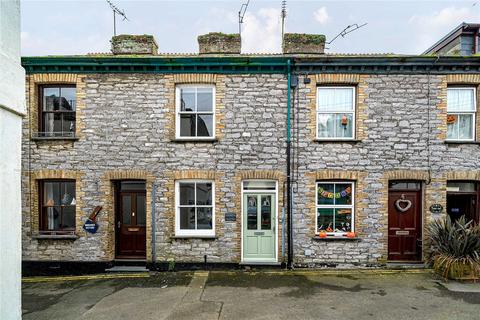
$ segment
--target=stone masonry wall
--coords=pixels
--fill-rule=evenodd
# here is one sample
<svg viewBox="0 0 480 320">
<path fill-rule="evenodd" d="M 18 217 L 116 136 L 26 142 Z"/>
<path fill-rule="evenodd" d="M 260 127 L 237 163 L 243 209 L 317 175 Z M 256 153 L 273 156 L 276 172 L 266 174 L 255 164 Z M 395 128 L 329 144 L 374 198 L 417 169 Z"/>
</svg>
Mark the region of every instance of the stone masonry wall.
<svg viewBox="0 0 480 320">
<path fill-rule="evenodd" d="M 205 254 L 210 262 L 240 262 L 240 250 L 240 181 L 249 178 L 275 179 L 279 182 L 279 216 L 281 211 L 285 166 L 286 80 L 284 75 L 231 75 L 197 77 L 197 81 L 214 81 L 221 94 L 217 99 L 217 142 L 180 142 L 172 140 L 173 81 L 187 78 L 155 74 L 92 74 L 82 77 L 84 104 L 80 121 L 80 139 L 74 142 L 62 143 L 29 140 L 28 118 L 24 120 L 23 175 L 24 205 L 23 256 L 25 260 L 110 260 L 114 258 L 113 206 L 111 202 L 111 179 L 133 172 L 157 189 L 155 198 L 156 226 L 154 233 L 146 236 L 155 238 L 156 261 L 202 262 Z M 446 120 L 446 87 L 449 81 L 462 81 L 439 75 L 312 75 L 310 84 L 304 84 L 302 75 L 299 81 L 298 110 L 294 112 L 294 138 L 300 139 L 293 146 L 297 156 L 294 191 L 294 251 L 296 264 L 307 266 L 326 264 L 345 265 L 376 265 L 385 262 L 387 253 L 387 208 L 388 182 L 397 179 L 424 180 L 424 224 L 435 217 L 427 211 L 431 203 L 445 204 L 446 179 L 480 179 L 479 167 L 480 151 L 475 144 L 445 144 Z M 99 216 L 100 229 L 96 235 L 87 234 L 77 226 L 77 240 L 42 240 L 31 238 L 39 229 L 33 223 L 35 195 L 28 186 L 36 183 L 34 173 L 45 169 L 62 170 L 75 173 L 83 190 L 77 219 L 81 224 L 96 205 L 103 205 L 104 209 Z M 216 185 L 216 239 L 174 239 L 174 207 L 172 200 L 174 179 L 201 177 L 214 180 Z M 355 228 L 360 241 L 320 241 L 315 238 L 315 181 L 324 179 L 347 179 L 356 181 L 355 208 Z M 339 143 L 319 142 L 315 140 L 315 86 L 324 84 L 357 85 L 356 141 Z M 224 222 L 226 212 L 236 212 L 237 222 Z M 471 83 L 477 79 L 466 77 L 466 82 Z"/>
<path fill-rule="evenodd" d="M 62 142 L 30 141 L 27 119 L 24 124 L 23 170 L 24 210 L 23 260 L 112 260 L 114 256 L 113 208 L 109 178 L 112 172 L 134 171 L 144 173 L 135 176 L 152 182 L 157 188 L 155 201 L 156 221 L 155 239 L 157 260 L 162 261 L 173 258 L 177 261 L 202 261 L 205 254 L 211 262 L 240 262 L 240 236 L 239 177 L 263 178 L 280 180 L 279 187 L 283 186 L 282 173 L 271 173 L 285 169 L 285 153 L 284 148 L 285 132 L 286 80 L 283 75 L 245 75 L 218 77 L 217 92 L 225 91 L 222 101 L 217 101 L 217 106 L 223 105 L 217 112 L 218 142 L 172 142 L 172 113 L 174 109 L 174 81 L 181 83 L 191 82 L 188 77 L 133 74 L 127 75 L 107 74 L 103 75 L 88 75 L 83 79 L 85 87 L 85 107 L 82 113 L 81 138 L 77 141 L 66 144 Z M 30 202 L 28 198 L 29 183 L 33 186 L 37 183 L 33 174 L 27 174 L 46 168 L 52 169 L 75 170 L 81 177 L 77 181 L 84 191 L 77 219 L 82 224 L 95 206 L 100 205 L 104 207 L 98 218 L 99 230 L 95 235 L 87 234 L 77 226 L 77 240 L 45 240 L 32 238 L 38 231 L 38 226 L 32 226 L 31 221 L 38 213 L 33 204 L 38 200 L 34 193 Z M 213 172 L 216 185 L 216 240 L 174 238 L 174 206 L 170 205 L 173 196 L 172 183 L 179 173 L 186 172 Z M 236 212 L 237 222 L 224 222 L 225 212 Z M 214 77 L 193 77 L 194 80 L 211 82 Z"/>
</svg>

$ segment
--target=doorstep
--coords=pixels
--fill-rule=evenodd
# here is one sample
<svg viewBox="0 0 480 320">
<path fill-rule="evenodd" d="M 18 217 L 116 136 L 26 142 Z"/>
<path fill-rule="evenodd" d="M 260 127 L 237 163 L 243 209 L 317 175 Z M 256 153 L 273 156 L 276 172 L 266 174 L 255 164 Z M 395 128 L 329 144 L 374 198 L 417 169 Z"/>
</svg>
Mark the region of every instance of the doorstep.
<svg viewBox="0 0 480 320">
<path fill-rule="evenodd" d="M 273 262 L 265 261 L 256 261 L 258 262 L 252 261 L 243 261 L 239 263 L 239 265 L 246 266 L 279 266 L 283 265 L 279 262 L 271 261 Z"/>
<path fill-rule="evenodd" d="M 115 266 L 104 270 L 107 272 L 115 272 L 126 273 L 133 272 L 137 273 L 142 272 L 149 272 L 149 270 L 144 266 L 135 266 L 127 265 L 124 265 L 120 266 Z"/>
<path fill-rule="evenodd" d="M 426 269 L 428 268 L 424 262 L 393 262 L 391 261 L 386 263 L 386 268 L 389 269 Z"/>
</svg>

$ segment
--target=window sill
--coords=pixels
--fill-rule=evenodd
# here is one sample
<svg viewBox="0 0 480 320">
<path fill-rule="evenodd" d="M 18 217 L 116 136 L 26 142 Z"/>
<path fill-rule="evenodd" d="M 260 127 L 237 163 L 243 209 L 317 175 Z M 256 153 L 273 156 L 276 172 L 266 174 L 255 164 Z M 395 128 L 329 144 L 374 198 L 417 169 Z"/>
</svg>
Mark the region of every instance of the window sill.
<svg viewBox="0 0 480 320">
<path fill-rule="evenodd" d="M 202 139 L 191 139 L 178 138 L 174 139 L 169 140 L 174 143 L 213 143 L 218 142 L 218 139 L 214 138 Z"/>
<path fill-rule="evenodd" d="M 218 237 L 214 235 L 176 235 L 169 238 L 174 239 L 197 239 L 214 240 L 218 238 Z"/>
<path fill-rule="evenodd" d="M 30 138 L 32 139 L 30 140 L 35 141 L 72 141 L 76 141 L 80 139 L 77 137 L 37 137 L 39 136 L 35 137 L 35 136 Z"/>
<path fill-rule="evenodd" d="M 362 140 L 354 139 L 315 139 L 312 141 L 319 143 L 353 143 L 353 144 L 362 142 Z"/>
<path fill-rule="evenodd" d="M 45 234 L 35 234 L 37 235 L 32 235 L 32 239 L 43 240 L 74 240 L 78 239 L 78 236 L 74 234 L 61 234 L 63 235 L 57 234 L 51 234 L 53 235 Z"/>
<path fill-rule="evenodd" d="M 328 236 L 324 238 L 322 238 L 317 235 L 313 237 L 313 240 L 324 241 L 359 241 L 362 239 L 358 237 L 356 237 L 351 238 L 344 236 Z"/>
<path fill-rule="evenodd" d="M 480 142 L 478 141 L 457 141 L 454 140 L 450 141 L 444 141 L 445 144 L 450 144 L 454 145 L 461 144 L 478 144 L 476 145 L 480 144 Z"/>
</svg>

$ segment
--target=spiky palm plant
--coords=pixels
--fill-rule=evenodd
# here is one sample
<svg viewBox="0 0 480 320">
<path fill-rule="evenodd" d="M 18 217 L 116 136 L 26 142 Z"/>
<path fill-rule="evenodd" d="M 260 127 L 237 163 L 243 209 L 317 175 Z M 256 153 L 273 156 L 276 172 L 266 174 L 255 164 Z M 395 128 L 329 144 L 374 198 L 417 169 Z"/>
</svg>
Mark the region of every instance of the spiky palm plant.
<svg viewBox="0 0 480 320">
<path fill-rule="evenodd" d="M 453 278 L 458 279 L 468 277 L 473 277 L 478 279 L 480 275 L 480 225 L 477 225 L 472 221 L 467 222 L 464 216 L 453 223 L 448 215 L 445 220 L 435 220 L 429 224 L 427 231 L 431 248 L 431 255 L 430 260 L 433 264 L 434 270 L 445 278 Z"/>
</svg>

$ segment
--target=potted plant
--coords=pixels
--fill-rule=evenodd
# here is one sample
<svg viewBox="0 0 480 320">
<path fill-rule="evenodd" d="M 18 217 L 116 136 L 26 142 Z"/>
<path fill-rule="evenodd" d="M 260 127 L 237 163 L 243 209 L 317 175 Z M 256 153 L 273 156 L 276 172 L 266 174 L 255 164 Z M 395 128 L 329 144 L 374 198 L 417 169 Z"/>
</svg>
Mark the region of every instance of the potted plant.
<svg viewBox="0 0 480 320">
<path fill-rule="evenodd" d="M 448 215 L 445 220 L 436 220 L 429 224 L 427 231 L 429 240 L 431 245 L 431 251 L 430 262 L 432 262 L 435 271 L 445 278 L 460 280 L 478 280 L 480 275 L 480 226 L 471 221 L 467 222 L 464 216 L 453 223 Z"/>
</svg>

